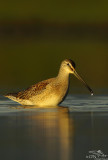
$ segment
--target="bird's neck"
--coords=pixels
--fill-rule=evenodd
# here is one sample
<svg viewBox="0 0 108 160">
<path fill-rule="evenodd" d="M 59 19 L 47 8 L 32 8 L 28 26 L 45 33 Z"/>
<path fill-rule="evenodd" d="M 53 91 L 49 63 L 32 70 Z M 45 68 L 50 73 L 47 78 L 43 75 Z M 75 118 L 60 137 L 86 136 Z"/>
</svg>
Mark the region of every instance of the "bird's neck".
<svg viewBox="0 0 108 160">
<path fill-rule="evenodd" d="M 62 83 L 67 81 L 68 83 L 69 79 L 69 73 L 68 73 L 62 68 L 60 68 L 57 78 L 58 81 L 62 82 Z"/>
</svg>

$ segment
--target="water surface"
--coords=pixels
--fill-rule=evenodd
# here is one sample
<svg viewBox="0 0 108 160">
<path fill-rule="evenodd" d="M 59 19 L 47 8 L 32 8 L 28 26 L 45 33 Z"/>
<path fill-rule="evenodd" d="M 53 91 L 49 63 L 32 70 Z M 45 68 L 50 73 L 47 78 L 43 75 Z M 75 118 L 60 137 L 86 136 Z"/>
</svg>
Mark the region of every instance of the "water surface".
<svg viewBox="0 0 108 160">
<path fill-rule="evenodd" d="M 108 101 L 107 96 L 98 96 L 76 95 L 69 95 L 66 100 L 62 103 L 60 107 L 38 108 L 37 109 L 34 105 L 31 109 L 30 106 L 25 107 L 18 104 L 12 101 L 2 97 L 0 97 L 0 155 L 1 159 L 24 160 L 30 160 L 28 159 L 37 160 L 50 160 L 48 159 L 57 160 L 85 160 L 87 155 L 90 150 L 100 150 L 104 152 L 104 153 L 108 155 Z"/>
</svg>

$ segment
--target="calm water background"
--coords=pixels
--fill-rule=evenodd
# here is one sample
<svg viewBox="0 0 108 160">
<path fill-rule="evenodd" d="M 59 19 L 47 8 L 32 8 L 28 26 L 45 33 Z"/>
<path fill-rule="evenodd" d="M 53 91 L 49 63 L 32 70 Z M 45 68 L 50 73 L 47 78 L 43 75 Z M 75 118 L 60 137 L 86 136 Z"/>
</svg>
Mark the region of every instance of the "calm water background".
<svg viewBox="0 0 108 160">
<path fill-rule="evenodd" d="M 10 2 L 6 1 L 4 2 L 0 2 L 0 57 L 0 93 L 4 94 L 8 92 L 15 92 L 21 89 L 24 89 L 31 85 L 43 80 L 51 77 L 55 77 L 58 73 L 61 61 L 67 58 L 73 59 L 76 64 L 76 69 L 78 72 L 90 86 L 96 89 L 104 88 L 104 89 L 108 88 L 108 65 L 107 61 L 108 57 L 108 11 L 107 7 L 108 5 L 108 0 L 100 1 L 96 1 L 92 0 L 89 2 L 85 0 L 81 1 L 59 1 L 55 0 L 49 1 L 50 0 L 44 1 L 45 0 L 38 1 L 32 0 L 31 2 L 27 0 L 26 4 L 24 0 L 20 1 L 16 1 L 10 0 Z M 81 84 L 74 78 L 70 79 L 71 88 L 74 86 L 80 88 Z M 82 93 L 87 93 L 84 89 Z M 79 94 L 79 91 L 74 90 Z M 102 91 L 100 94 L 104 94 Z"/>
<path fill-rule="evenodd" d="M 27 106 L 21 106 L 14 102 L 3 97 L 0 97 L 0 158 L 6 160 L 4 159 L 21 160 L 30 160 L 28 159 L 37 160 L 35 159 L 42 160 L 51 160 L 49 159 L 56 160 L 87 160 L 86 156 L 89 155 L 89 150 L 101 150 L 108 155 L 108 99 L 108 95 L 103 96 L 75 95 L 68 95 L 65 101 L 59 107 L 39 108 Z"/>
</svg>

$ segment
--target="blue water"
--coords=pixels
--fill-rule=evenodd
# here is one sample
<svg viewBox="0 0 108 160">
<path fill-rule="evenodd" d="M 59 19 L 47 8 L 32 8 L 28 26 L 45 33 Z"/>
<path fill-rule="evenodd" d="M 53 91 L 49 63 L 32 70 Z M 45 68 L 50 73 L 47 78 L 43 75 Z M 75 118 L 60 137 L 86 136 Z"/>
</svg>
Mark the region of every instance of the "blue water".
<svg viewBox="0 0 108 160">
<path fill-rule="evenodd" d="M 0 159 L 5 160 L 9 159 L 14 160 L 48 160 L 86 160 L 88 154 L 89 156 L 89 151 L 94 150 L 101 150 L 104 154 L 108 155 L 108 100 L 107 95 L 103 96 L 73 95 L 69 95 L 63 103 L 58 107 L 49 107 L 45 108 L 41 107 L 41 108 L 34 106 L 22 106 L 8 99 L 1 96 L 0 99 Z"/>
</svg>

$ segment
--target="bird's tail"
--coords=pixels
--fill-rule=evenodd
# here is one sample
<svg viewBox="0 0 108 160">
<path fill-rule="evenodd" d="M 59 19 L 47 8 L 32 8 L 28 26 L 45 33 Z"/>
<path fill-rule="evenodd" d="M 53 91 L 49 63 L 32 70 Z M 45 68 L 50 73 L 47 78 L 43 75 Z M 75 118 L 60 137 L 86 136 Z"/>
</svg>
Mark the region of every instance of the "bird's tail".
<svg viewBox="0 0 108 160">
<path fill-rule="evenodd" d="M 17 93 L 9 93 L 5 95 L 4 96 L 14 101 L 17 101 Z"/>
</svg>

